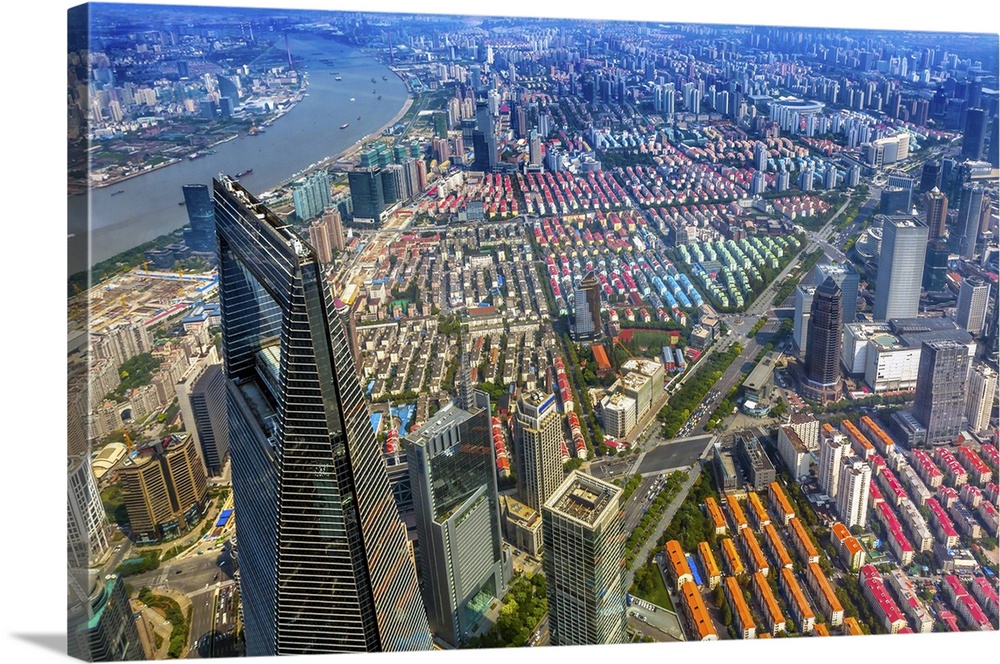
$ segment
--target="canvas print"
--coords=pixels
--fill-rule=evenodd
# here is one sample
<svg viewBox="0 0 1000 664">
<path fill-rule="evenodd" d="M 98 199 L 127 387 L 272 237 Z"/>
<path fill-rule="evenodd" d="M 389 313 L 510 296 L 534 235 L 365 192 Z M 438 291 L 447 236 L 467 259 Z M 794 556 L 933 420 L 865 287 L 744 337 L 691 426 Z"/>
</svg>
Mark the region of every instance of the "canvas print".
<svg viewBox="0 0 1000 664">
<path fill-rule="evenodd" d="M 989 34 L 132 4 L 86 4 L 68 11 L 68 651 L 74 658 L 103 661 L 843 636 L 996 630 L 998 626 L 998 36 Z"/>
</svg>

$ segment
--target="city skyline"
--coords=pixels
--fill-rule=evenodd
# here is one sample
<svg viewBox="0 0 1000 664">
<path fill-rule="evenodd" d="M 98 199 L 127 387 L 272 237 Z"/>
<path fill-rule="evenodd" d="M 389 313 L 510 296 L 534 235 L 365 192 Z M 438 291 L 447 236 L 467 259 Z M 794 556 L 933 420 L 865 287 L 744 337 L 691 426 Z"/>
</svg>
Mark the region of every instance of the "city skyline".
<svg viewBox="0 0 1000 664">
<path fill-rule="evenodd" d="M 216 164 L 211 221 L 201 174 L 150 195 L 148 231 L 184 214 L 187 224 L 117 257 L 70 276 L 70 472 L 71 554 L 89 546 L 94 565 L 127 579 L 145 657 L 210 656 L 425 649 L 448 647 L 748 638 L 747 612 L 772 632 L 852 634 L 985 629 L 996 609 L 996 585 L 956 576 L 959 569 L 993 572 L 997 518 L 995 409 L 975 399 L 995 399 L 1000 327 L 996 322 L 998 61 L 995 35 L 815 28 L 537 19 L 248 10 L 239 21 L 225 9 L 155 8 L 163 28 L 123 33 L 121 6 L 93 5 L 98 48 L 69 51 L 70 151 L 96 141 L 85 177 L 96 215 L 129 213 L 140 181 L 168 183 Z M 190 510 L 180 462 L 162 458 L 174 522 L 142 528 L 124 479 L 149 447 L 172 449 L 181 442 L 200 497 Z M 734 575 L 742 557 L 757 581 L 749 607 L 724 599 L 713 557 Z M 874 566 L 858 582 L 831 548 L 861 546 Z M 672 590 L 662 566 L 685 554 L 692 576 Z M 831 585 L 857 619 L 831 624 Z M 598 508 L 602 525 L 587 540 L 573 520 Z M 939 186 L 951 213 L 933 219 L 927 185 Z M 306 145 L 329 153 L 305 168 L 290 166 Z M 94 446 L 90 473 L 74 472 L 82 443 Z M 162 604 L 169 620 L 155 637 L 148 613 Z M 853 528 L 862 544 L 841 544 L 837 518 Z M 202 595 L 207 597 L 183 618 L 170 605 Z M 932 583 L 910 574 L 914 559 L 935 572 Z M 833 454 L 831 424 L 848 436 Z M 961 386 L 952 363 L 979 381 Z M 961 492 L 931 482 L 942 471 Z M 279 139 L 297 128 L 309 141 Z M 87 569 L 76 565 L 77 597 Z M 921 602 L 895 609 L 913 591 Z M 675 620 L 657 607 L 680 606 Z"/>
</svg>

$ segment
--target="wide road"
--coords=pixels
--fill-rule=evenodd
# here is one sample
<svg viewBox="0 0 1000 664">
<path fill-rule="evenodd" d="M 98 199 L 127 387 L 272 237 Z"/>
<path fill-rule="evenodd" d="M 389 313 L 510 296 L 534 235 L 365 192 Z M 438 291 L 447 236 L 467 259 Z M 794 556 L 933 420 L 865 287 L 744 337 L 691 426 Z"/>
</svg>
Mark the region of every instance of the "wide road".
<svg viewBox="0 0 1000 664">
<path fill-rule="evenodd" d="M 701 473 L 701 464 L 696 464 L 687 471 L 688 476 L 678 493 L 668 506 L 656 528 L 640 549 L 626 577 L 626 588 L 631 588 L 636 571 L 645 563 L 652 549 L 657 543 L 662 533 L 668 526 L 677 511 L 686 498 L 691 488 Z"/>
</svg>

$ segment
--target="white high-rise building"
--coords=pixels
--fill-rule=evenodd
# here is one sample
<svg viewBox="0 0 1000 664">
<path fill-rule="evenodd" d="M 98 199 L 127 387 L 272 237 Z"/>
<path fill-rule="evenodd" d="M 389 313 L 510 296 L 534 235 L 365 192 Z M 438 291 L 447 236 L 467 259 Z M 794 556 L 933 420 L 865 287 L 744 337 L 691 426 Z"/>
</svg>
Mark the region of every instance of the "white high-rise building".
<svg viewBox="0 0 1000 664">
<path fill-rule="evenodd" d="M 898 318 L 914 318 L 918 312 L 921 287 L 928 234 L 928 228 L 925 222 L 913 216 L 892 216 L 883 218 L 882 241 L 879 257 L 873 312 L 873 320 L 877 322 Z"/>
<path fill-rule="evenodd" d="M 94 479 L 88 454 L 68 457 L 68 517 L 67 521 L 68 533 L 68 555 L 69 565 L 74 568 L 87 568 L 95 565 L 100 557 L 108 550 L 110 527 L 97 485 Z"/>
<path fill-rule="evenodd" d="M 956 313 L 956 323 L 974 336 L 981 336 L 986 319 L 987 307 L 990 291 L 990 284 L 981 278 L 974 276 L 969 276 L 961 281 L 957 302 Z"/>
<path fill-rule="evenodd" d="M 989 426 L 991 413 L 993 408 L 997 403 L 998 374 L 994 369 L 982 364 L 975 364 L 970 372 L 967 401 L 966 412 L 970 430 L 976 432 L 985 431 Z"/>
<path fill-rule="evenodd" d="M 866 521 L 871 478 L 871 467 L 857 457 L 842 457 L 839 472 L 839 485 L 836 498 L 838 513 L 843 523 L 849 527 L 856 525 L 864 525 Z"/>
<path fill-rule="evenodd" d="M 838 492 L 841 467 L 841 461 L 843 457 L 850 454 L 850 444 L 847 438 L 839 432 L 835 431 L 831 434 L 823 433 L 820 438 L 820 448 L 818 478 L 820 487 L 830 498 L 835 498 Z"/>
</svg>

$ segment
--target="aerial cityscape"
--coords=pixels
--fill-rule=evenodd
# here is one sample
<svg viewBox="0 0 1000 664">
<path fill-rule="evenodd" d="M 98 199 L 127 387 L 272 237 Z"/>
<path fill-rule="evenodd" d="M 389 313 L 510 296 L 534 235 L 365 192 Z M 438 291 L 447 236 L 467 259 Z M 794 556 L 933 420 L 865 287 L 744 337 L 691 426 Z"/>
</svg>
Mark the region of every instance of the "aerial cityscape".
<svg viewBox="0 0 1000 664">
<path fill-rule="evenodd" d="M 848 636 L 998 631 L 1000 283 L 1000 40 L 993 34 L 91 3 L 68 11 L 68 653 L 85 661 L 107 661 Z"/>
</svg>

